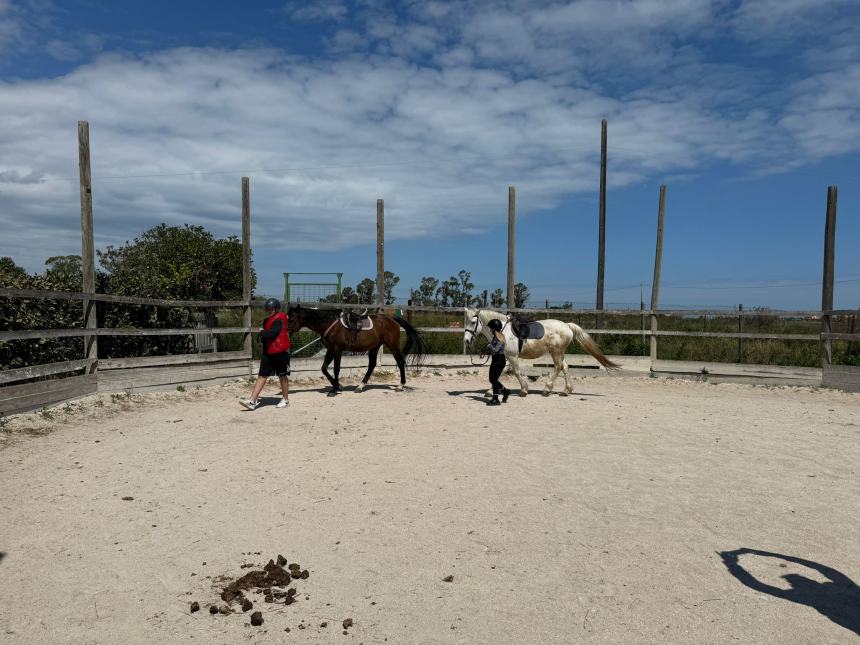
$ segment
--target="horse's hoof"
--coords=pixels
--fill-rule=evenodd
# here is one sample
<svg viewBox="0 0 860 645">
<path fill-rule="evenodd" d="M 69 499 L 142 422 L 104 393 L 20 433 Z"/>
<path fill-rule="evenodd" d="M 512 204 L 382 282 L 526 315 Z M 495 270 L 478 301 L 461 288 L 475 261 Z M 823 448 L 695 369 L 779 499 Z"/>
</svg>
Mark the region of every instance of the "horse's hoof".
<svg viewBox="0 0 860 645">
<path fill-rule="evenodd" d="M 545 390 L 541 393 L 545 397 L 549 397 L 551 393 L 551 391 L 549 390 Z"/>
<path fill-rule="evenodd" d="M 367 384 L 361 384 L 357 386 L 354 391 L 357 393 L 361 392 L 365 389 L 366 385 Z"/>
<path fill-rule="evenodd" d="M 327 393 L 328 398 L 329 397 L 333 397 L 338 395 L 336 394 L 340 393 L 336 390 L 332 390 Z"/>
<path fill-rule="evenodd" d="M 521 397 L 525 397 L 528 395 L 528 391 L 526 390 L 522 390 L 519 392 L 519 396 Z"/>
<path fill-rule="evenodd" d="M 405 388 L 404 387 L 403 385 L 399 385 L 395 387 L 395 391 L 398 392 L 403 392 Z"/>
<path fill-rule="evenodd" d="M 567 396 L 571 393 L 570 392 L 564 391 L 560 391 L 559 394 L 561 396 Z"/>
</svg>

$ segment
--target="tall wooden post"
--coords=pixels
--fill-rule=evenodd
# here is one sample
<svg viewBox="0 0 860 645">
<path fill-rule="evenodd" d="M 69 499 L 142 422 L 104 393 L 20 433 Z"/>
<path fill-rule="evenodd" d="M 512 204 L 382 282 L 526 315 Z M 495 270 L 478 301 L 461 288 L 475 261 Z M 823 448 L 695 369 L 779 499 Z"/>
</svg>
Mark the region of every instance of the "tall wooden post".
<svg viewBox="0 0 860 645">
<path fill-rule="evenodd" d="M 241 183 L 242 191 L 242 272 L 243 300 L 245 304 L 243 316 L 243 327 L 250 329 L 252 320 L 251 309 L 251 278 L 250 223 L 249 177 L 242 177 Z M 244 343 L 243 348 L 249 359 L 249 375 L 253 377 L 252 359 L 252 335 L 248 330 L 244 335 Z"/>
<path fill-rule="evenodd" d="M 650 356 L 652 363 L 657 360 L 657 318 L 656 311 L 659 305 L 659 287 L 661 271 L 663 244 L 663 237 L 665 206 L 666 186 L 661 184 L 659 195 L 657 238 L 655 255 L 654 272 L 652 284 L 651 305 L 651 326 L 650 349 Z"/>
<path fill-rule="evenodd" d="M 605 118 L 601 122 L 601 155 L 599 201 L 599 234 L 596 309 L 601 312 L 604 307 L 604 285 L 605 263 L 605 229 L 606 207 L 606 184 L 607 162 L 607 122 Z M 603 328 L 603 318 L 602 313 L 597 313 L 596 328 Z"/>
<path fill-rule="evenodd" d="M 514 287 L 515 277 L 515 239 L 516 217 L 516 190 L 514 186 L 508 186 L 508 248 L 507 271 L 507 297 L 508 309 L 513 309 L 515 306 Z"/>
<path fill-rule="evenodd" d="M 377 199 L 377 277 L 376 281 L 377 291 L 377 304 L 382 307 L 385 302 L 384 279 L 384 199 Z"/>
<path fill-rule="evenodd" d="M 95 294 L 95 262 L 93 224 L 89 132 L 89 124 L 85 121 L 78 121 L 80 199 L 82 242 L 82 292 L 89 294 Z M 93 359 L 87 367 L 85 374 L 96 374 L 98 367 L 98 344 L 96 335 L 84 336 L 84 358 Z M 96 303 L 95 299 L 84 299 L 83 304 L 83 320 L 85 328 L 93 330 L 97 329 Z"/>
<path fill-rule="evenodd" d="M 739 316 L 738 317 L 738 332 L 741 333 L 743 332 L 743 304 L 739 304 L 738 307 Z M 742 362 L 743 343 L 743 339 L 739 337 L 738 340 L 738 357 L 737 362 L 740 363 Z"/>
<path fill-rule="evenodd" d="M 822 296 L 821 334 L 831 334 L 831 316 L 828 312 L 833 309 L 833 301 L 835 258 L 835 236 L 837 205 L 837 186 L 829 186 L 827 190 L 826 224 L 825 224 Z M 821 363 L 823 367 L 831 364 L 832 358 L 832 341 L 828 338 L 823 338 L 821 344 Z"/>
</svg>

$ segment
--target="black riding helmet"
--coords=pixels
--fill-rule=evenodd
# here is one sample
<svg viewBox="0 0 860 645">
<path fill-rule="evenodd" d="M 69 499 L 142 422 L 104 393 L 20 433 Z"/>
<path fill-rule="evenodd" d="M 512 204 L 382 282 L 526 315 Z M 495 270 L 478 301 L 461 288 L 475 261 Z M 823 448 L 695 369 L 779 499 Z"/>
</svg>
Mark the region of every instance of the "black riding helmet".
<svg viewBox="0 0 860 645">
<path fill-rule="evenodd" d="M 501 332 L 503 327 L 502 322 L 498 319 L 491 319 L 487 324 L 488 327 L 494 331 Z"/>
<path fill-rule="evenodd" d="M 265 302 L 264 306 L 265 310 L 276 310 L 274 311 L 280 310 L 281 304 L 279 300 L 275 298 L 268 298 Z"/>
</svg>

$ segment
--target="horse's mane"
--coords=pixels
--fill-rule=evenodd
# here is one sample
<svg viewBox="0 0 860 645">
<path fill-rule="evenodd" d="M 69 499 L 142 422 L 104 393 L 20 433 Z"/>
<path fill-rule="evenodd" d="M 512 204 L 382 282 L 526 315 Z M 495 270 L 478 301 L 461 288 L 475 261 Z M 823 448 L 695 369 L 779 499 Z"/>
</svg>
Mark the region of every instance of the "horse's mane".
<svg viewBox="0 0 860 645">
<path fill-rule="evenodd" d="M 340 313 L 334 309 L 320 309 L 303 306 L 300 306 L 300 314 L 306 322 L 315 323 L 325 323 L 333 321 Z"/>
<path fill-rule="evenodd" d="M 496 311 L 485 309 L 478 310 L 478 314 L 483 324 L 485 324 L 491 320 L 498 319 L 504 321 L 508 318 L 505 314 Z"/>
</svg>

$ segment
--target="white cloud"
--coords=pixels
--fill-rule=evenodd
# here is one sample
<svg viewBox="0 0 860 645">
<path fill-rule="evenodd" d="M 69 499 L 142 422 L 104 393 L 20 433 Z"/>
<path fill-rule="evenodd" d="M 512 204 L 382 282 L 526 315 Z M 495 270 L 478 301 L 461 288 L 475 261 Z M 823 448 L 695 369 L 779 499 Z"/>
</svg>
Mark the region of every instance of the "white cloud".
<svg viewBox="0 0 860 645">
<path fill-rule="evenodd" d="M 372 241 L 375 199 L 385 197 L 389 237 L 461 235 L 505 218 L 506 185 L 517 184 L 524 215 L 554 206 L 571 193 L 596 189 L 599 119 L 610 119 L 610 180 L 615 186 L 699 173 L 715 162 L 729 162 L 757 172 L 785 169 L 833 155 L 860 151 L 860 61 L 850 25 L 804 54 L 790 82 L 746 61 L 733 64 L 709 60 L 702 44 L 742 16 L 767 9 L 765 0 L 750 0 L 738 6 L 725 0 L 580 0 L 564 4 L 510 0 L 503 9 L 486 3 L 416 3 L 395 16 L 376 3 L 365 3 L 363 19 L 343 24 L 329 42 L 336 55 L 325 61 L 302 60 L 273 49 L 236 50 L 179 48 L 136 57 L 110 53 L 55 79 L 0 82 L 0 224 L 4 231 L 0 250 L 38 269 L 46 256 L 76 250 L 78 209 L 75 120 L 91 121 L 97 244 L 118 243 L 161 221 L 201 223 L 219 234 L 238 233 L 239 176 L 251 174 L 255 247 L 308 249 L 339 248 Z M 339 21 L 341 2 L 288 6 L 313 9 Z M 70 38 L 68 46 L 84 51 L 102 46 L 101 37 Z M 833 56 L 840 62 L 811 72 L 804 65 Z M 806 0 L 787 0 L 810 20 Z"/>
<path fill-rule="evenodd" d="M 46 46 L 46 50 L 51 57 L 61 61 L 74 61 L 79 60 L 82 56 L 81 51 L 75 46 L 68 42 L 57 40 L 51 40 Z"/>
<path fill-rule="evenodd" d="M 290 58 L 275 50 L 230 51 L 182 48 L 140 58 L 107 55 L 59 79 L 11 82 L 0 86 L 0 109 L 9 125 L 0 132 L 0 224 L 5 229 L 0 254 L 25 252 L 29 266 L 38 267 L 45 256 L 75 250 L 78 212 L 75 119 L 90 120 L 97 244 L 118 243 L 161 221 L 202 223 L 221 234 L 238 232 L 240 175 L 251 174 L 254 245 L 287 248 L 338 248 L 371 241 L 375 199 L 387 199 L 387 232 L 392 238 L 452 234 L 503 219 L 506 185 L 517 184 L 525 213 L 551 207 L 571 192 L 595 190 L 599 119 L 610 120 L 611 181 L 617 185 L 680 171 L 693 171 L 716 160 L 766 164 L 776 148 L 802 150 L 806 157 L 854 149 L 833 134 L 829 148 L 813 146 L 835 117 L 843 125 L 857 120 L 857 92 L 838 94 L 839 78 L 825 75 L 796 86 L 786 112 L 758 109 L 725 116 L 711 107 L 705 90 L 611 98 L 591 89 L 559 86 L 551 80 L 519 80 L 504 71 L 455 66 L 442 70 L 414 65 L 399 59 L 366 58 L 318 64 Z M 816 127 L 806 130 L 798 120 L 811 111 Z M 194 170 L 218 171 L 222 174 L 193 174 Z"/>
<path fill-rule="evenodd" d="M 0 0 L 0 54 L 20 41 L 24 28 L 19 12 L 17 12 L 9 0 Z"/>
<path fill-rule="evenodd" d="M 807 35 L 815 33 L 819 37 L 825 36 L 815 27 L 828 23 L 841 8 L 857 8 L 857 0 L 743 0 L 730 20 L 731 24 L 736 33 L 745 38 L 756 39 L 784 37 L 802 33 Z M 834 26 L 829 25 L 828 33 Z"/>
<path fill-rule="evenodd" d="M 303 0 L 299 2 L 288 2 L 283 11 L 293 19 L 299 21 L 311 21 L 311 22 L 332 20 L 339 21 L 345 19 L 348 14 L 348 9 L 345 3 L 339 0 L 317 0 L 313 1 Z"/>
</svg>

